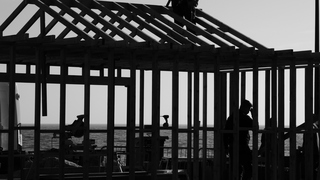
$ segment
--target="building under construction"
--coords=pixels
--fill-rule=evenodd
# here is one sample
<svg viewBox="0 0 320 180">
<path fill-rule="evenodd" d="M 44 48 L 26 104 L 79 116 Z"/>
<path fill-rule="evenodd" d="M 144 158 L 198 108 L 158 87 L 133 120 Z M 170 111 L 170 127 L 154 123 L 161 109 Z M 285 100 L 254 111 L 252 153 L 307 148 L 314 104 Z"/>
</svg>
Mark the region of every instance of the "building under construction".
<svg viewBox="0 0 320 180">
<path fill-rule="evenodd" d="M 8 84 L 9 90 L 8 123 L 1 117 L 1 124 L 6 124 L 0 131 L 3 135 L 1 141 L 8 141 L 1 154 L 1 177 L 11 179 L 151 179 L 239 179 L 239 151 L 234 151 L 235 158 L 232 164 L 225 154 L 223 143 L 223 134 L 230 133 L 237 137 L 241 128 L 236 124 L 234 130 L 223 130 L 229 114 L 234 114 L 234 122 L 237 122 L 240 102 L 244 99 L 250 99 L 253 104 L 253 119 L 265 125 L 263 129 L 256 127 L 250 128 L 251 136 L 253 179 L 311 179 L 317 175 L 317 168 L 319 155 L 313 150 L 315 135 L 320 129 L 312 127 L 320 110 L 319 82 L 320 76 L 319 70 L 320 54 L 309 51 L 275 50 L 262 45 L 197 8 L 194 24 L 175 14 L 170 7 L 152 5 L 89 0 L 24 0 L 0 26 L 0 62 L 4 70 L 0 74 L 0 81 Z M 68 148 L 66 130 L 66 87 L 70 84 L 83 85 L 84 117 L 82 146 L 70 152 Z M 16 85 L 20 83 L 31 83 L 35 84 L 34 114 L 34 126 L 21 126 L 16 123 Z M 90 90 L 94 85 L 107 86 L 106 128 L 98 131 L 90 128 Z M 60 88 L 59 128 L 55 130 L 42 130 L 42 116 L 47 116 L 47 106 L 50 102 L 47 93 L 47 84 L 58 84 Z M 170 100 L 172 108 L 169 126 L 162 127 L 160 110 L 162 85 L 161 80 L 163 72 L 169 72 L 171 81 Z M 126 127 L 116 127 L 117 121 L 115 117 L 116 86 L 125 86 L 127 91 L 126 110 Z M 16 145 L 17 132 L 32 130 L 34 143 L 33 151 L 26 152 Z M 115 133 L 119 128 L 126 132 L 125 143 L 121 152 L 126 158 L 125 166 L 121 166 L 120 172 L 114 172 L 119 167 Z M 40 145 L 44 133 L 58 134 L 58 146 L 56 150 L 43 151 Z M 147 124 L 144 116 L 146 108 L 144 103 L 146 98 L 144 89 L 148 85 L 151 89 L 151 124 Z M 12 26 L 25 10 L 30 12 L 32 8 L 32 16 L 23 22 L 19 21 L 20 27 L 12 34 Z M 105 133 L 106 143 L 95 148 L 91 133 Z M 263 157 L 257 153 L 261 143 L 261 134 L 265 134 L 266 153 Z M 183 148 L 185 156 L 181 156 L 182 149 L 178 143 L 182 133 L 187 136 L 187 145 Z M 169 148 L 163 145 L 167 138 L 161 135 L 161 131 L 171 132 Z M 304 112 L 305 121 L 303 125 L 297 124 L 297 111 Z M 304 136 L 302 151 L 297 151 L 299 135 Z M 179 126 L 182 113 L 187 119 L 187 126 L 183 128 Z M 145 83 L 145 72 L 150 72 L 152 76 L 151 84 Z M 70 73 L 72 68 L 81 68 L 81 73 L 77 75 Z M 36 28 L 38 33 L 34 36 L 29 34 L 30 28 Z M 43 160 L 54 157 L 49 163 L 43 165 Z M 299 83 L 298 74 L 304 77 L 303 83 Z M 180 100 L 185 97 L 187 104 L 182 106 Z M 186 88 L 180 86 L 181 81 L 187 82 Z M 183 27 L 176 24 L 175 19 L 183 23 Z M 303 110 L 298 97 L 303 99 Z M 52 69 L 58 69 L 58 73 L 52 73 Z M 304 89 L 304 93 L 297 93 L 299 89 Z M 239 144 L 235 141 L 235 149 L 239 148 Z M 17 67 L 24 69 L 17 73 Z M 102 158 L 105 162 L 103 168 L 101 164 Z M 130 74 L 123 76 L 124 70 Z M 72 158 L 78 159 L 70 164 Z M 213 143 L 208 143 L 209 139 L 213 139 Z M 187 96 L 181 97 L 182 92 Z"/>
</svg>

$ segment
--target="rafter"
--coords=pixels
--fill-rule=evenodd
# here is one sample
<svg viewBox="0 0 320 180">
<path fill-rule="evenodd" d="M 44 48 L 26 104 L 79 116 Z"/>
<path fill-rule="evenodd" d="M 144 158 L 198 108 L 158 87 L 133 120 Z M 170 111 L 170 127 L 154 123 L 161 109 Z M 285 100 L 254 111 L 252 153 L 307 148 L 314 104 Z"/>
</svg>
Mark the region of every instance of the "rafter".
<svg viewBox="0 0 320 180">
<path fill-rule="evenodd" d="M 60 1 L 59 0 L 55 0 L 54 3 L 54 4 L 62 10 L 64 11 L 70 15 L 85 26 L 89 27 L 90 29 L 101 37 L 103 38 L 111 41 L 114 40 L 113 38 L 109 36 L 104 32 L 100 29 L 95 26 L 83 17 L 81 16 L 77 13 L 71 9 L 66 5 Z"/>
<path fill-rule="evenodd" d="M 41 1 L 39 0 L 32 0 L 33 3 L 39 7 L 39 8 L 44 10 L 54 18 L 56 18 L 58 20 L 67 27 L 69 28 L 76 33 L 77 33 L 82 36 L 85 40 L 92 41 L 93 39 L 93 38 L 71 23 L 62 16 L 61 15 L 57 13 L 52 9 Z"/>
<path fill-rule="evenodd" d="M 113 12 L 102 5 L 98 2 L 97 1 L 93 1 L 94 6 L 100 10 L 101 11 L 105 13 L 110 17 L 113 19 L 115 19 L 117 22 L 121 24 L 132 32 L 137 32 L 134 34 L 136 34 L 147 41 L 152 41 L 156 42 L 153 38 L 139 30 L 129 23 L 121 18 L 117 16 Z M 118 10 L 122 12 L 125 9 L 120 9 Z M 118 6 L 117 3 L 114 2 L 116 6 Z"/>
<path fill-rule="evenodd" d="M 150 5 L 134 3 L 103 1 L 97 0 L 37 0 L 30 0 L 22 2 L 5 22 L 0 27 L 1 34 L 16 18 L 28 3 L 36 5 L 39 9 L 24 25 L 21 29 L 18 29 L 17 35 L 22 35 L 28 33 L 30 27 L 34 25 L 43 13 L 48 14 L 53 18 L 48 25 L 44 24 L 44 19 L 40 22 L 41 32 L 37 37 L 41 37 L 45 36 L 59 23 L 66 27 L 56 34 L 55 34 L 58 44 L 65 44 L 60 41 L 71 38 L 75 41 L 85 41 L 89 42 L 94 41 L 98 43 L 97 39 L 102 39 L 104 43 L 110 44 L 118 44 L 117 46 L 126 46 L 130 44 L 138 47 L 137 43 L 150 43 L 158 46 L 162 44 L 171 44 L 171 47 L 184 45 L 201 46 L 213 45 L 216 47 L 227 47 L 246 48 L 267 49 L 264 46 L 235 30 L 207 14 L 201 10 L 196 9 L 196 22 L 195 24 L 181 17 L 173 12 L 171 8 L 155 5 Z M 181 22 L 185 26 L 176 25 L 175 20 Z M 70 32 L 76 33 L 75 34 L 67 37 Z"/>
</svg>

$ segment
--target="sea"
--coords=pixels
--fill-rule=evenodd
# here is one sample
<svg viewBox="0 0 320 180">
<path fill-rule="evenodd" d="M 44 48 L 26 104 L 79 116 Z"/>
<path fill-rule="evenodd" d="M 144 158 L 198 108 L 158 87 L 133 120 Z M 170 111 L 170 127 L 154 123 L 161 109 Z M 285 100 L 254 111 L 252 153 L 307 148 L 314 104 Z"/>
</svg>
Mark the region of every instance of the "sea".
<svg viewBox="0 0 320 180">
<path fill-rule="evenodd" d="M 43 151 L 53 149 L 59 149 L 59 139 L 51 133 L 41 133 L 40 140 L 40 150 Z M 34 130 L 21 130 L 23 141 L 23 151 L 30 152 L 34 151 Z M 107 137 L 106 133 L 90 133 L 90 139 L 94 139 L 97 146 L 96 148 L 99 149 L 107 145 Z M 114 140 L 115 144 L 113 144 L 117 147 L 125 146 L 126 130 L 115 130 Z M 214 138 L 213 132 L 209 131 L 207 134 L 207 146 L 209 155 L 206 156 L 213 156 Z M 164 143 L 164 148 L 169 150 L 172 146 L 171 135 L 171 130 L 160 130 L 160 136 L 168 136 L 168 139 Z M 187 133 L 179 133 L 179 142 L 178 146 L 186 149 L 187 145 Z M 58 130 L 59 125 L 55 124 L 46 124 L 41 126 L 41 130 Z M 94 124 L 95 125 L 90 125 L 90 129 L 95 130 L 106 130 L 108 126 L 104 125 Z M 285 155 L 289 157 L 290 151 L 290 147 L 289 138 L 285 142 Z M 84 138 L 78 138 L 72 137 L 71 141 L 72 140 L 74 144 L 81 144 Z M 297 134 L 297 139 L 296 148 L 302 145 L 302 135 Z M 199 148 L 202 149 L 202 131 L 199 131 Z M 170 157 L 171 155 L 170 150 L 164 152 L 164 156 Z M 179 150 L 179 156 L 186 156 L 186 154 Z M 258 142 L 259 142 L 258 146 L 260 146 L 261 138 L 261 133 L 258 138 L 259 138 Z M 252 137 L 249 144 L 252 148 Z M 151 135 L 146 133 L 146 136 Z"/>
</svg>

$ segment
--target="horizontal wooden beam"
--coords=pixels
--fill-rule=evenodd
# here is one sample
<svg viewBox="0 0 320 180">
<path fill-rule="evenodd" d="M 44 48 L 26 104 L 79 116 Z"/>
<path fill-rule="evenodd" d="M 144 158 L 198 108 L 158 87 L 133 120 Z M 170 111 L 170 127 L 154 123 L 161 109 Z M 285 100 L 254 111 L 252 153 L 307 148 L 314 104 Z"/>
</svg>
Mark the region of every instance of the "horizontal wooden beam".
<svg viewBox="0 0 320 180">
<path fill-rule="evenodd" d="M 15 78 L 16 82 L 21 83 L 35 83 L 35 78 L 36 78 L 35 74 L 24 74 L 20 73 L 22 74 L 15 74 Z M 91 85 L 108 85 L 110 80 L 108 77 L 91 76 L 89 81 Z M 81 76 L 69 75 L 66 78 L 66 83 L 69 84 L 84 84 L 84 77 Z M 122 77 L 115 77 L 115 85 L 120 86 L 126 86 L 130 85 L 130 78 Z M 47 83 L 58 84 L 61 82 L 60 75 L 47 75 Z M 9 82 L 9 74 L 4 73 L 0 73 L 0 76 L 1 82 Z"/>
</svg>

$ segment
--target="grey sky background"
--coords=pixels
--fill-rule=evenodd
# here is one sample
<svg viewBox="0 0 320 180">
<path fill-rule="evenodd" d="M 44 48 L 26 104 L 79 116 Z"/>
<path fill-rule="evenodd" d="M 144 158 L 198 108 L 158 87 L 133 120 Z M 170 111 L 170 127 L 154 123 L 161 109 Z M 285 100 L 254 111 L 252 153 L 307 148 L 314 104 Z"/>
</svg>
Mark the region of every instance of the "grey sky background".
<svg viewBox="0 0 320 180">
<path fill-rule="evenodd" d="M 306 50 L 310 50 L 314 51 L 314 16 L 315 2 L 310 0 L 270 0 L 266 1 L 258 0 L 199 0 L 199 8 L 214 17 L 249 37 L 269 48 L 273 48 L 279 50 L 292 49 L 296 51 Z M 106 98 L 107 87 L 91 87 L 91 102 L 90 122 L 96 124 L 106 124 Z M 21 96 L 21 111 L 22 123 L 33 123 L 34 119 L 34 84 L 18 84 L 18 90 Z M 84 90 L 83 86 L 68 86 L 67 91 L 67 123 L 71 123 L 77 115 L 83 113 Z M 42 117 L 42 123 L 59 123 L 59 86 L 55 85 L 48 85 L 48 117 Z M 167 114 L 171 116 L 171 98 L 170 91 L 171 86 L 170 73 L 162 73 L 162 79 L 161 110 L 160 114 Z M 124 87 L 117 87 L 116 116 L 116 124 L 124 124 L 126 120 L 125 104 L 126 90 Z M 0 0 L 0 25 L 6 19 L 21 2 L 23 0 Z M 18 20 L 4 35 L 9 35 L 19 29 L 20 22 L 26 22 L 37 8 L 30 6 Z M 146 124 L 151 123 L 151 86 L 147 85 L 146 90 L 146 103 L 145 116 Z M 142 3 L 149 4 L 164 5 L 168 2 L 165 0 L 118 0 L 122 2 Z M 299 101 L 301 106 L 298 107 L 298 125 L 303 121 L 304 106 L 302 102 Z M 185 74 L 181 74 L 180 90 L 186 88 Z M 186 114 L 183 110 L 178 121 L 182 124 L 186 124 Z M 181 109 L 185 110 L 185 99 L 183 93 L 180 98 Z M 146 78 L 146 82 L 151 82 L 151 74 L 147 71 Z M 211 125 L 213 114 L 209 113 L 207 118 Z M 30 31 L 36 34 L 40 31 L 36 28 Z M 208 108 L 212 108 L 213 102 L 209 101 Z M 261 119 L 259 123 L 263 124 L 264 119 Z M 302 88 L 299 92 L 304 93 Z M 298 79 L 299 83 L 303 81 Z M 168 122 L 171 123 L 171 117 Z M 262 116 L 262 112 L 259 117 Z"/>
</svg>

